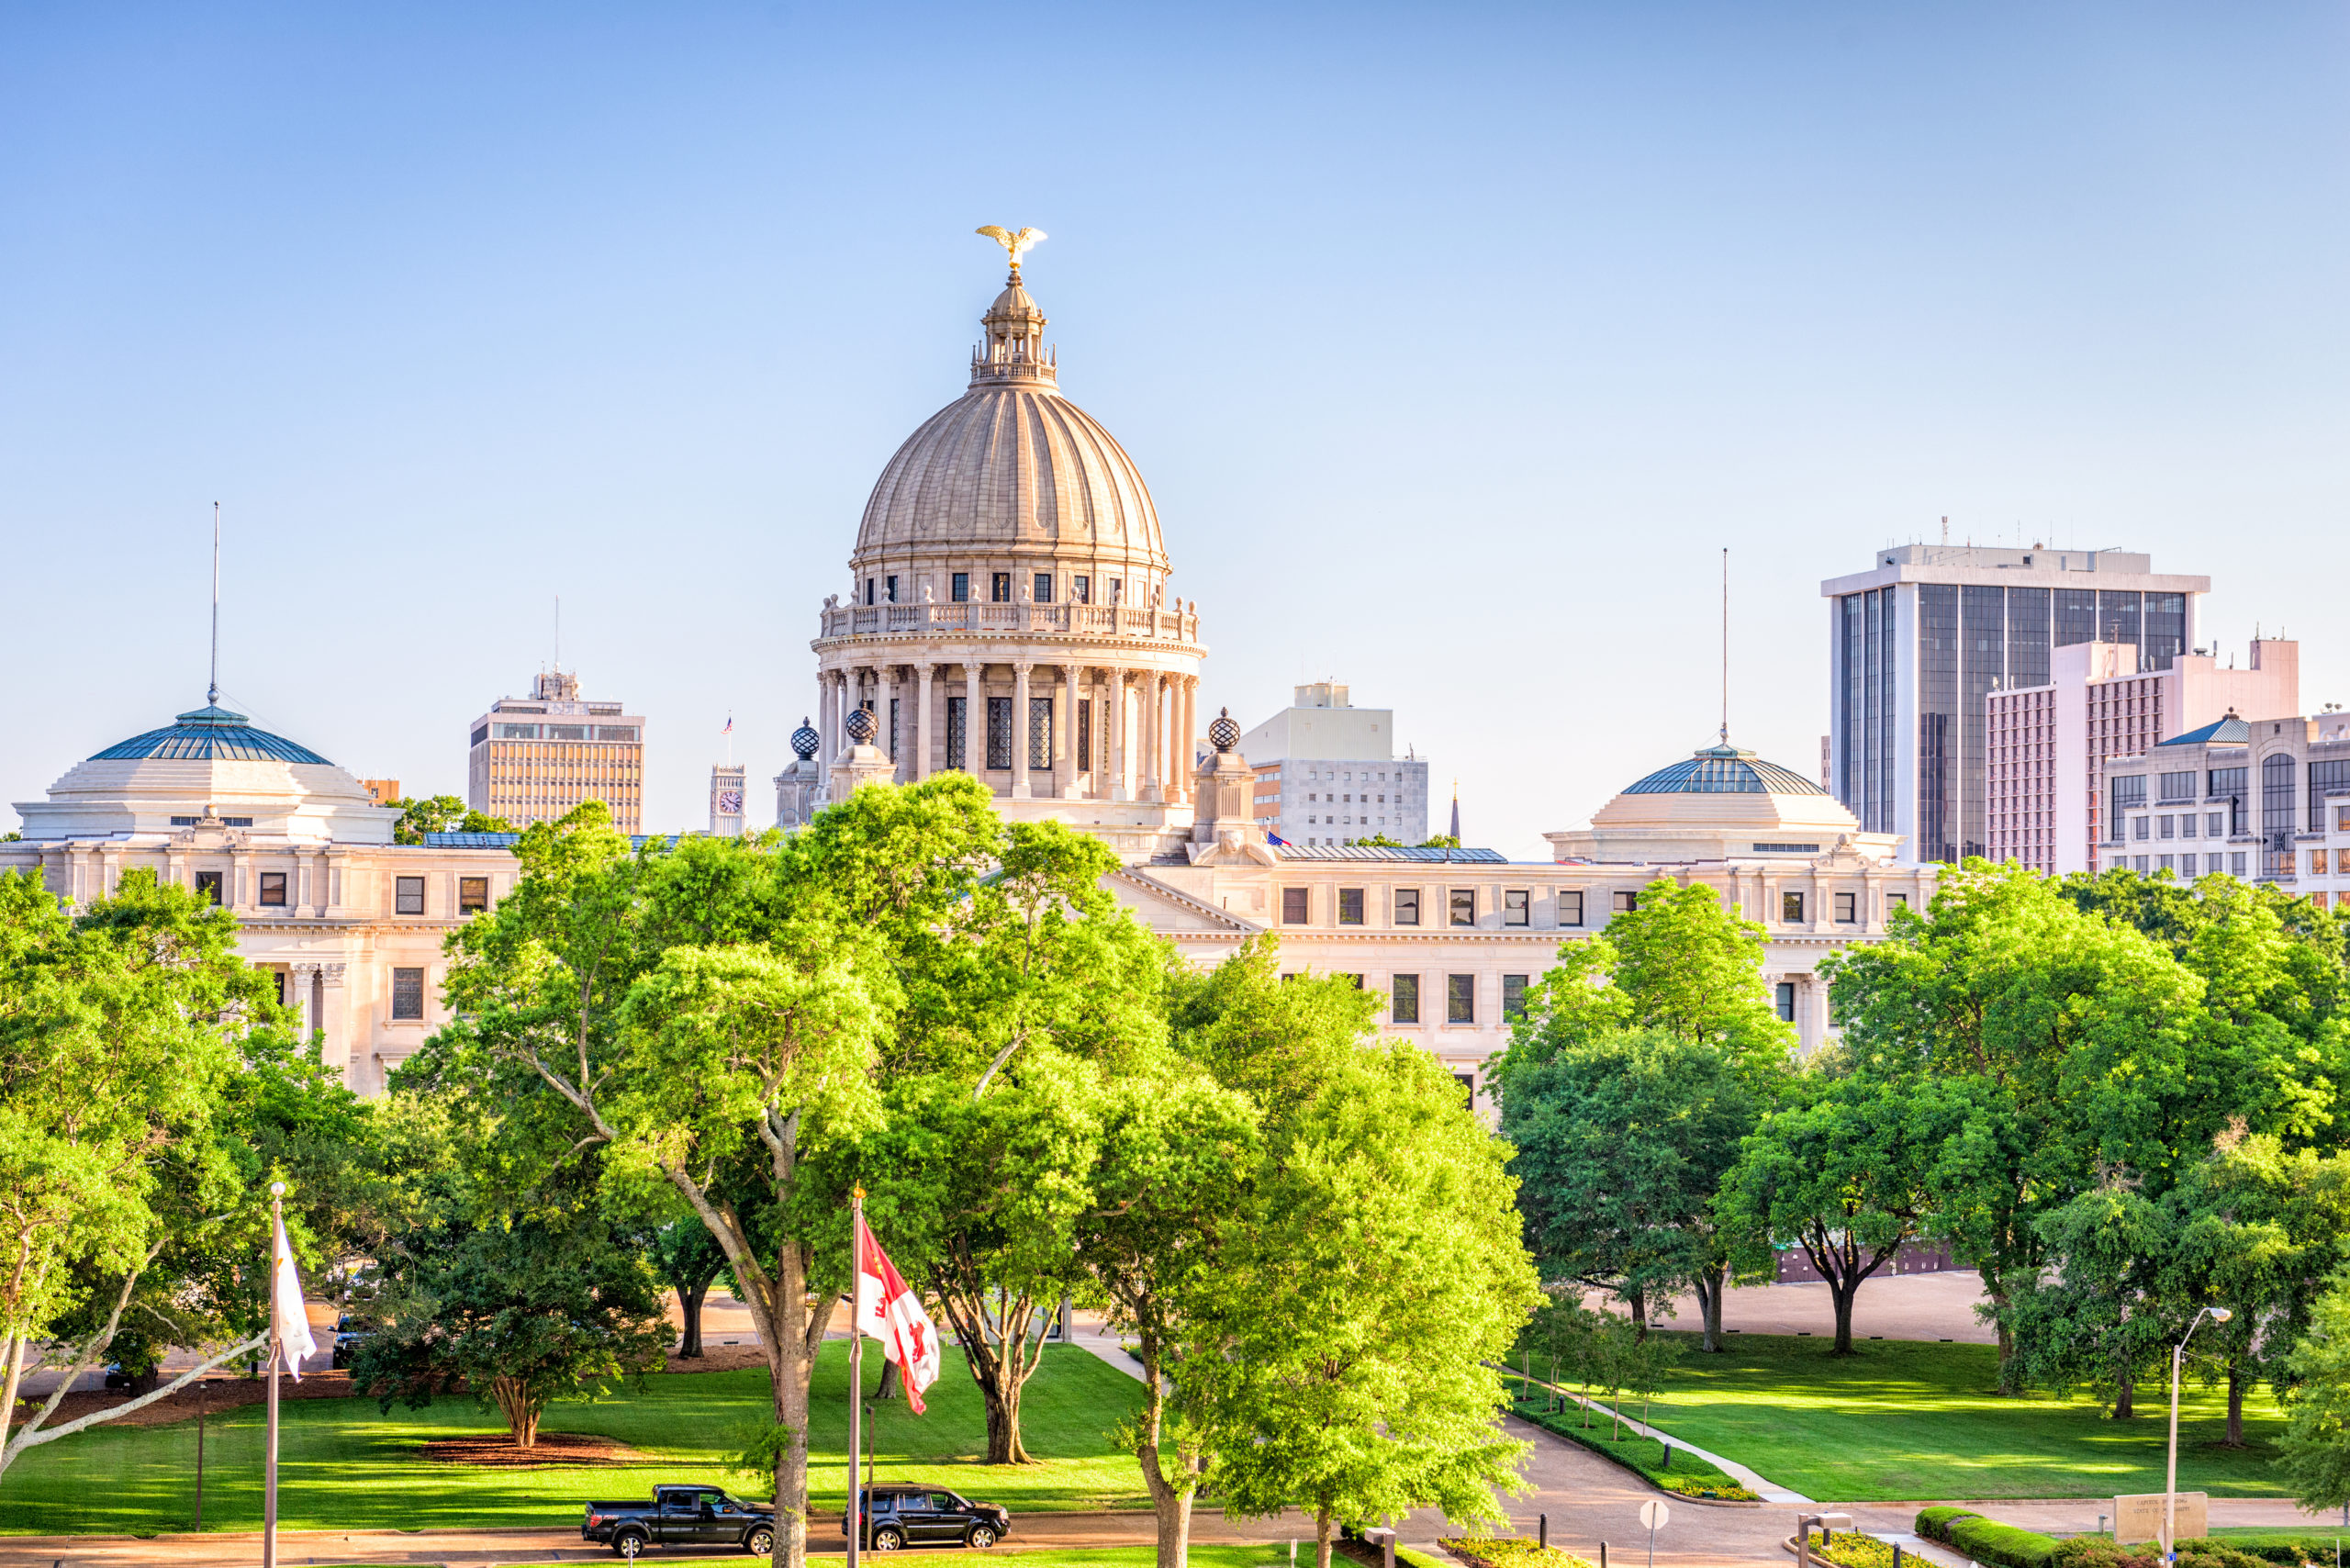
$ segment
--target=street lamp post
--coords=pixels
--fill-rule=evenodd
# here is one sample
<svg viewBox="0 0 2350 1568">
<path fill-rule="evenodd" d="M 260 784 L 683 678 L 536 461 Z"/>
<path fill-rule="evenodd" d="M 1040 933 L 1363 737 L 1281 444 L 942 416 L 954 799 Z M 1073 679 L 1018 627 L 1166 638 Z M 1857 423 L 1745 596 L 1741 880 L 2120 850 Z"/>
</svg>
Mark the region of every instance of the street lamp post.
<svg viewBox="0 0 2350 1568">
<path fill-rule="evenodd" d="M 2174 1348 L 2171 1384 L 2170 1413 L 2164 1523 L 2162 1545 L 2165 1562 L 2176 1562 L 2175 1539 L 2179 1389 L 2184 1350 L 2204 1316 L 2221 1325 L 2232 1318 L 2231 1309 L 2206 1306 L 2199 1310 L 2180 1341 Z"/>
</svg>

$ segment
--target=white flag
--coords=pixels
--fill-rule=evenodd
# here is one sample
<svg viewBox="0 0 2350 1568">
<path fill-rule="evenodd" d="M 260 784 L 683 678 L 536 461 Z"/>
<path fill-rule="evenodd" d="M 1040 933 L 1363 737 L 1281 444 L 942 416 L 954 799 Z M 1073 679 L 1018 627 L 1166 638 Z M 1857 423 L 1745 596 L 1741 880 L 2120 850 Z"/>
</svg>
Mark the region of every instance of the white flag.
<svg viewBox="0 0 2350 1568">
<path fill-rule="evenodd" d="M 941 1359 L 936 1329 L 922 1305 L 919 1296 L 906 1285 L 860 1216 L 856 1224 L 856 1292 L 853 1316 L 857 1331 L 880 1341 L 886 1360 L 899 1364 L 911 1409 L 920 1415 L 926 1409 L 920 1394 L 938 1377 Z"/>
<path fill-rule="evenodd" d="M 308 1320 L 301 1285 L 282 1216 L 276 1220 L 274 1237 L 274 1328 L 276 1341 L 296 1381 L 300 1382 L 302 1358 L 316 1351 L 317 1346 Z"/>
</svg>

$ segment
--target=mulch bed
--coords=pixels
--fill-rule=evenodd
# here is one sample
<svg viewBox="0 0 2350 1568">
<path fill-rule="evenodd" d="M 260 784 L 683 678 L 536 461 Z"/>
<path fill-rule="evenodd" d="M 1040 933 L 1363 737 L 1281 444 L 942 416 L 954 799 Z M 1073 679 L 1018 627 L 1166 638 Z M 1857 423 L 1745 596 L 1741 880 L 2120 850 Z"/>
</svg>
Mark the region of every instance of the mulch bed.
<svg viewBox="0 0 2350 1568">
<path fill-rule="evenodd" d="M 510 1434 L 498 1433 L 430 1439 L 420 1445 L 420 1453 L 427 1460 L 446 1463 L 503 1469 L 641 1465 L 656 1462 L 651 1455 L 602 1437 L 541 1431 L 532 1449 L 517 1447 Z"/>
<path fill-rule="evenodd" d="M 195 1418 L 200 1404 L 207 1415 L 266 1402 L 267 1379 L 234 1376 L 210 1377 L 118 1419 L 118 1425 L 157 1426 Z M 308 1372 L 298 1384 L 289 1375 L 280 1379 L 280 1400 L 347 1397 L 355 1392 L 347 1371 Z M 53 1427 L 95 1411 L 110 1409 L 127 1403 L 134 1396 L 122 1390 L 69 1393 L 47 1425 Z M 19 1424 L 39 1409 L 46 1399 L 19 1396 L 14 1418 Z"/>
</svg>

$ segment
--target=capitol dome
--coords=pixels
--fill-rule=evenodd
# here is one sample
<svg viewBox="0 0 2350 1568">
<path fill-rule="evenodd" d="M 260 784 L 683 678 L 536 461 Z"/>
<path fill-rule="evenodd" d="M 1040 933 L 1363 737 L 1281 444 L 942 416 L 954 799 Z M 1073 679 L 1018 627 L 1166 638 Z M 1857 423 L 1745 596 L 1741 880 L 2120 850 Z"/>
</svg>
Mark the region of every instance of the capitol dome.
<svg viewBox="0 0 2350 1568">
<path fill-rule="evenodd" d="M 890 458 L 871 493 L 858 532 L 852 566 L 860 577 L 901 564 L 912 574 L 933 559 L 990 556 L 1071 562 L 1104 582 L 1128 577 L 1127 600 L 1165 575 L 1169 565 L 1156 511 L 1138 467 L 1104 426 L 1058 392 L 1057 359 L 1041 343 L 1046 319 L 1015 274 L 981 319 L 988 340 L 974 354 L 966 394 L 924 421 Z"/>
<path fill-rule="evenodd" d="M 309 748 L 252 724 L 246 716 L 209 704 L 176 716 L 173 723 L 117 742 L 73 767 L 49 787 L 46 801 L 16 803 L 28 841 L 104 840 L 154 842 L 207 830 L 244 834 L 250 840 L 302 843 L 389 844 L 397 812 L 377 806 L 352 774 Z"/>
</svg>

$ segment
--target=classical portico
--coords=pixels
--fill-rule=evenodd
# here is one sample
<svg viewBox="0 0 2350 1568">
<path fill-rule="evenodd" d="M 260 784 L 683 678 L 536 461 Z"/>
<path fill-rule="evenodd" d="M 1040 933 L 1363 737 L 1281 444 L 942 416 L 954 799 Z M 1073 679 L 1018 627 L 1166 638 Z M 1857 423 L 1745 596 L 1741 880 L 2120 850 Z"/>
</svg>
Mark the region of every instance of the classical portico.
<svg viewBox="0 0 2350 1568">
<path fill-rule="evenodd" d="M 1154 507 L 1136 464 L 1103 427 L 1058 393 L 1056 358 L 1042 342 L 1046 319 L 1022 285 L 1016 260 L 1007 286 L 982 319 L 987 340 L 973 353 L 967 393 L 926 421 L 890 459 L 868 500 L 850 563 L 850 593 L 828 597 L 820 617 L 816 727 L 828 765 L 847 751 L 846 715 L 861 706 L 875 715 L 874 745 L 891 760 L 900 782 L 958 768 L 986 782 L 1008 817 L 1063 820 L 1098 834 L 1129 858 L 1146 857 L 1184 839 L 1190 830 L 1201 644 L 1197 607 L 1168 595 L 1170 568 Z"/>
</svg>

